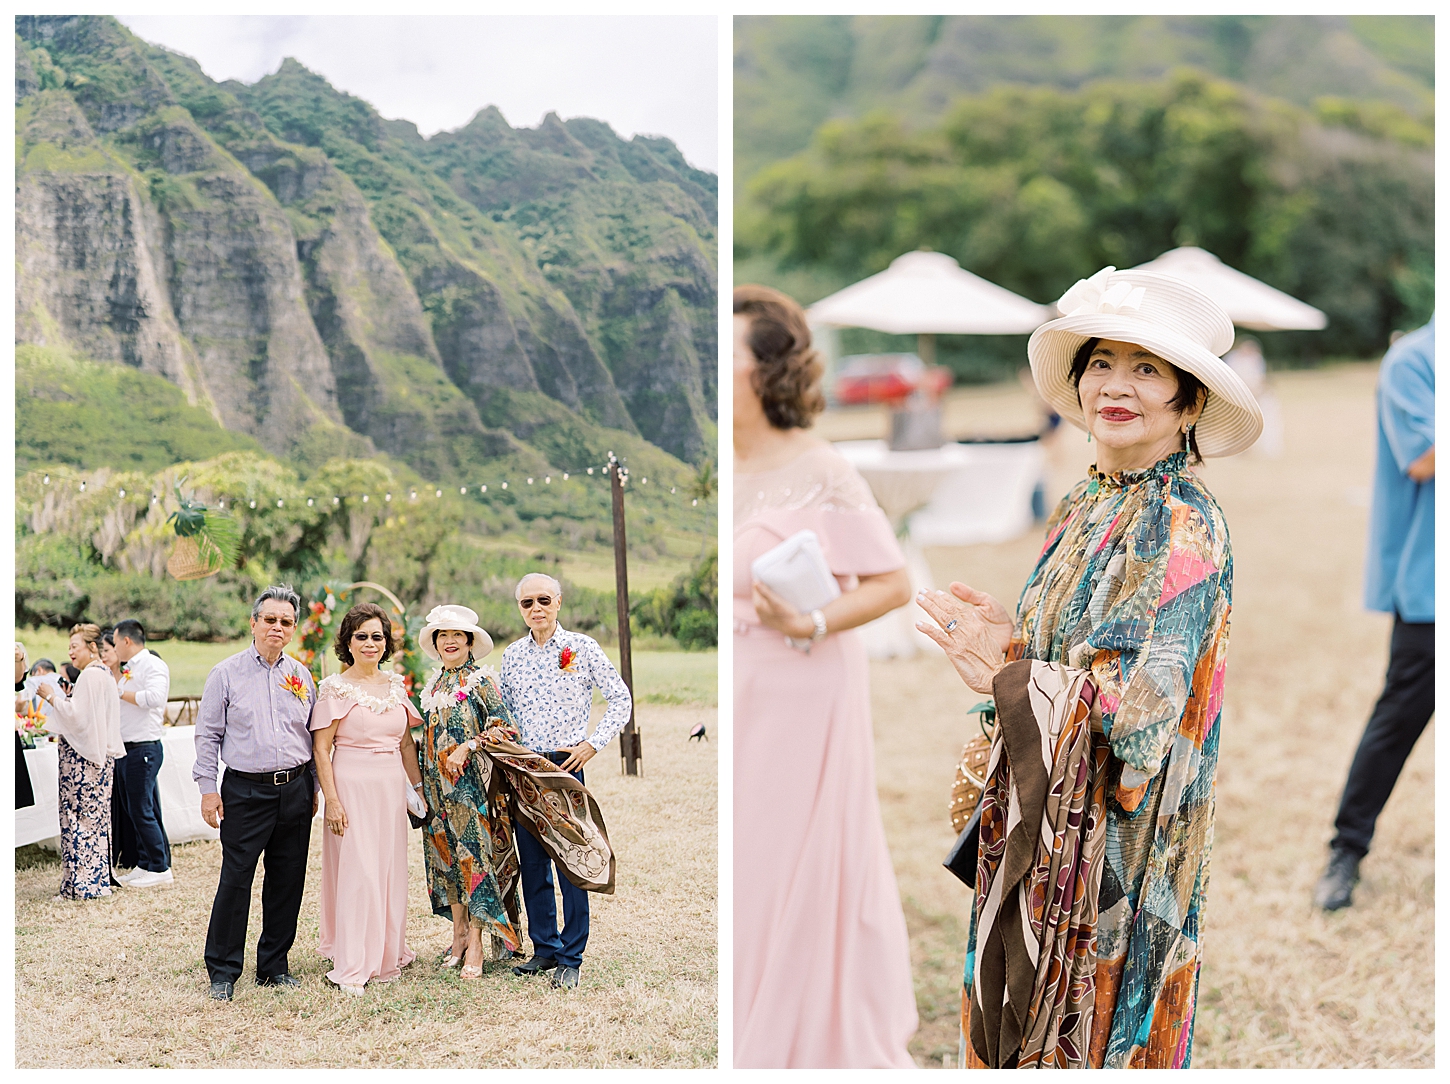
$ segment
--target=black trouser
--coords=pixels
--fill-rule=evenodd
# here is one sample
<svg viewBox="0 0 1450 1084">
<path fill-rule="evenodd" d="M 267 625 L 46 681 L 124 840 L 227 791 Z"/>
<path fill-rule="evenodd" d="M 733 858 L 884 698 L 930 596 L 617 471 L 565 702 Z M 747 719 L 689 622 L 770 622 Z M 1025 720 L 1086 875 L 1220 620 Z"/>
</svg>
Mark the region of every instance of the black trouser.
<svg viewBox="0 0 1450 1084">
<path fill-rule="evenodd" d="M 171 853 L 162 817 L 159 789 L 159 773 L 164 757 L 163 742 L 159 740 L 125 742 L 126 756 L 117 760 L 113 793 L 119 796 L 122 814 L 121 819 L 126 839 L 121 844 L 121 857 L 131 857 L 131 862 L 121 862 L 150 872 L 162 872 L 170 869 Z"/>
<path fill-rule="evenodd" d="M 305 879 L 312 818 L 313 786 L 310 772 L 306 770 L 280 786 L 243 779 L 231 771 L 224 774 L 219 790 L 224 812 L 221 825 L 222 867 L 207 934 L 205 959 L 211 982 L 236 982 L 242 972 L 252 886 L 258 860 L 265 852 L 262 898 L 263 923 L 257 949 L 257 977 L 260 981 L 288 973 L 287 954 L 294 941 Z"/>
<path fill-rule="evenodd" d="M 1384 688 L 1370 718 L 1353 759 L 1335 823 L 1336 834 L 1330 846 L 1362 858 L 1368 853 L 1376 822 L 1413 747 L 1434 712 L 1434 623 L 1406 623 L 1396 615 L 1391 639 L 1389 663 Z"/>
</svg>

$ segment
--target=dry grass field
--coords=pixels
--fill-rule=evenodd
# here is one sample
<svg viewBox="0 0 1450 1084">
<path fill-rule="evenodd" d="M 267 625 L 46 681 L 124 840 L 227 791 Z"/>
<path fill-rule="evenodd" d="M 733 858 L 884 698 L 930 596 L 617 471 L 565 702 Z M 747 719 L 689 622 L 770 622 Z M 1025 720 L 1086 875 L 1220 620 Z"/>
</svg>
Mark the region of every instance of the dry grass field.
<svg viewBox="0 0 1450 1084">
<path fill-rule="evenodd" d="M 255 941 L 260 929 L 260 874 L 253 902 L 246 969 L 232 1004 L 209 1002 L 202 950 L 220 862 L 219 843 L 192 843 L 174 848 L 175 887 L 117 891 L 109 900 L 52 903 L 61 872 L 55 860 L 16 871 L 15 1046 L 17 1068 L 133 1067 L 252 1068 L 710 1067 L 717 1064 L 717 745 L 686 741 L 690 728 L 702 721 L 714 732 L 714 707 L 643 705 L 638 710 L 645 758 L 642 778 L 620 775 L 617 742 L 604 749 L 585 773 L 606 818 L 618 859 L 616 893 L 591 898 L 591 935 L 577 991 L 552 990 L 546 980 L 516 978 L 505 969 L 487 968 L 482 980 L 466 982 L 435 967 L 451 926 L 428 911 L 418 836 L 411 845 L 409 942 L 420 957 L 399 982 L 350 998 L 324 984 L 328 964 L 316 952 L 321 822 L 315 821 L 307 889 L 290 966 L 304 988 L 291 994 L 253 986 Z"/>
<path fill-rule="evenodd" d="M 1195 1067 L 1431 1067 L 1434 1063 L 1434 723 L 1418 744 L 1381 818 L 1352 908 L 1327 916 L 1310 905 L 1347 767 L 1383 678 L 1391 619 L 1361 609 L 1362 571 L 1374 444 L 1374 365 L 1346 365 L 1273 376 L 1285 423 L 1285 453 L 1272 461 L 1249 454 L 1207 464 L 1202 473 L 1227 514 L 1235 555 L 1234 611 L 1217 796 L 1217 817 L 1193 1063 Z M 939 865 L 953 839 L 946 805 L 956 757 L 968 731 L 964 711 L 977 700 L 939 654 L 872 665 L 872 689 L 881 801 L 909 926 L 922 1027 L 911 1047 L 920 1065 L 955 1063 L 961 971 L 971 894 Z M 927 551 L 939 585 L 958 578 L 1013 604 L 1042 540 L 1037 534 L 1007 544 Z M 1031 404 L 1013 387 L 954 395 L 947 423 L 960 432 L 1031 426 Z M 1052 451 L 1053 498 L 1081 476 L 1091 452 L 1080 431 L 1065 430 Z M 882 418 L 859 412 L 827 420 L 833 437 L 879 436 Z"/>
</svg>

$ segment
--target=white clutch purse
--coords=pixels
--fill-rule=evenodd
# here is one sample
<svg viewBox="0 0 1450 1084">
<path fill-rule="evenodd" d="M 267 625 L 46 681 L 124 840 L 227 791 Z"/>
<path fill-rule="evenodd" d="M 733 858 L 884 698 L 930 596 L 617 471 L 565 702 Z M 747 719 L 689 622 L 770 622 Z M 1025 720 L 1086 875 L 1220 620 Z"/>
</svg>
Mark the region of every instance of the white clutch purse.
<svg viewBox="0 0 1450 1084">
<path fill-rule="evenodd" d="M 774 591 L 799 611 L 805 614 L 821 608 L 841 595 L 840 588 L 823 555 L 818 538 L 812 530 L 801 530 L 756 559 L 750 567 L 753 577 Z"/>
<path fill-rule="evenodd" d="M 424 817 L 428 812 L 426 803 L 420 792 L 414 789 L 404 776 L 407 809 L 416 817 Z"/>
</svg>

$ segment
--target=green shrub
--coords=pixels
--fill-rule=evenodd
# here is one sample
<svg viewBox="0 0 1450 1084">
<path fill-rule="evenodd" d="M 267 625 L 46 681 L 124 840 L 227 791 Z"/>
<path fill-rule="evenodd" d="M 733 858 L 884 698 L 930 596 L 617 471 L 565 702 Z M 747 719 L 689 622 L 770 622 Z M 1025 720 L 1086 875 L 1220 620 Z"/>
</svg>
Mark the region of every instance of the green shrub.
<svg viewBox="0 0 1450 1084">
<path fill-rule="evenodd" d="M 213 579 L 182 582 L 155 579 L 146 574 L 121 573 L 97 576 L 92 582 L 87 618 L 101 625 L 110 625 L 127 618 L 138 620 L 151 636 L 161 639 L 179 639 L 191 641 L 219 641 L 239 638 L 247 633 L 250 608 L 231 589 Z"/>
<path fill-rule="evenodd" d="M 631 610 L 632 627 L 664 636 L 672 637 L 687 649 L 707 649 L 717 646 L 717 626 L 718 616 L 717 595 L 718 553 L 714 547 L 689 571 L 678 576 L 669 587 L 659 588 L 641 597 Z"/>
</svg>

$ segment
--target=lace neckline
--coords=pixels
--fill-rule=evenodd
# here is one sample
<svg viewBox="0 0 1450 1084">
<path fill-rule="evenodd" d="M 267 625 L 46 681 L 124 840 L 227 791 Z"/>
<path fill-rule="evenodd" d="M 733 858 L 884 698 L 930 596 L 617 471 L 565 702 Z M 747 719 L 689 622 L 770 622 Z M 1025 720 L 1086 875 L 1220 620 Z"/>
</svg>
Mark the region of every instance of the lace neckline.
<svg viewBox="0 0 1450 1084">
<path fill-rule="evenodd" d="M 389 673 L 389 693 L 383 697 L 375 696 L 362 687 L 347 680 L 340 675 L 331 675 L 323 679 L 318 688 L 318 697 L 327 698 L 350 699 L 376 713 L 380 714 L 402 706 L 406 698 L 404 679 L 401 674 Z"/>
</svg>

